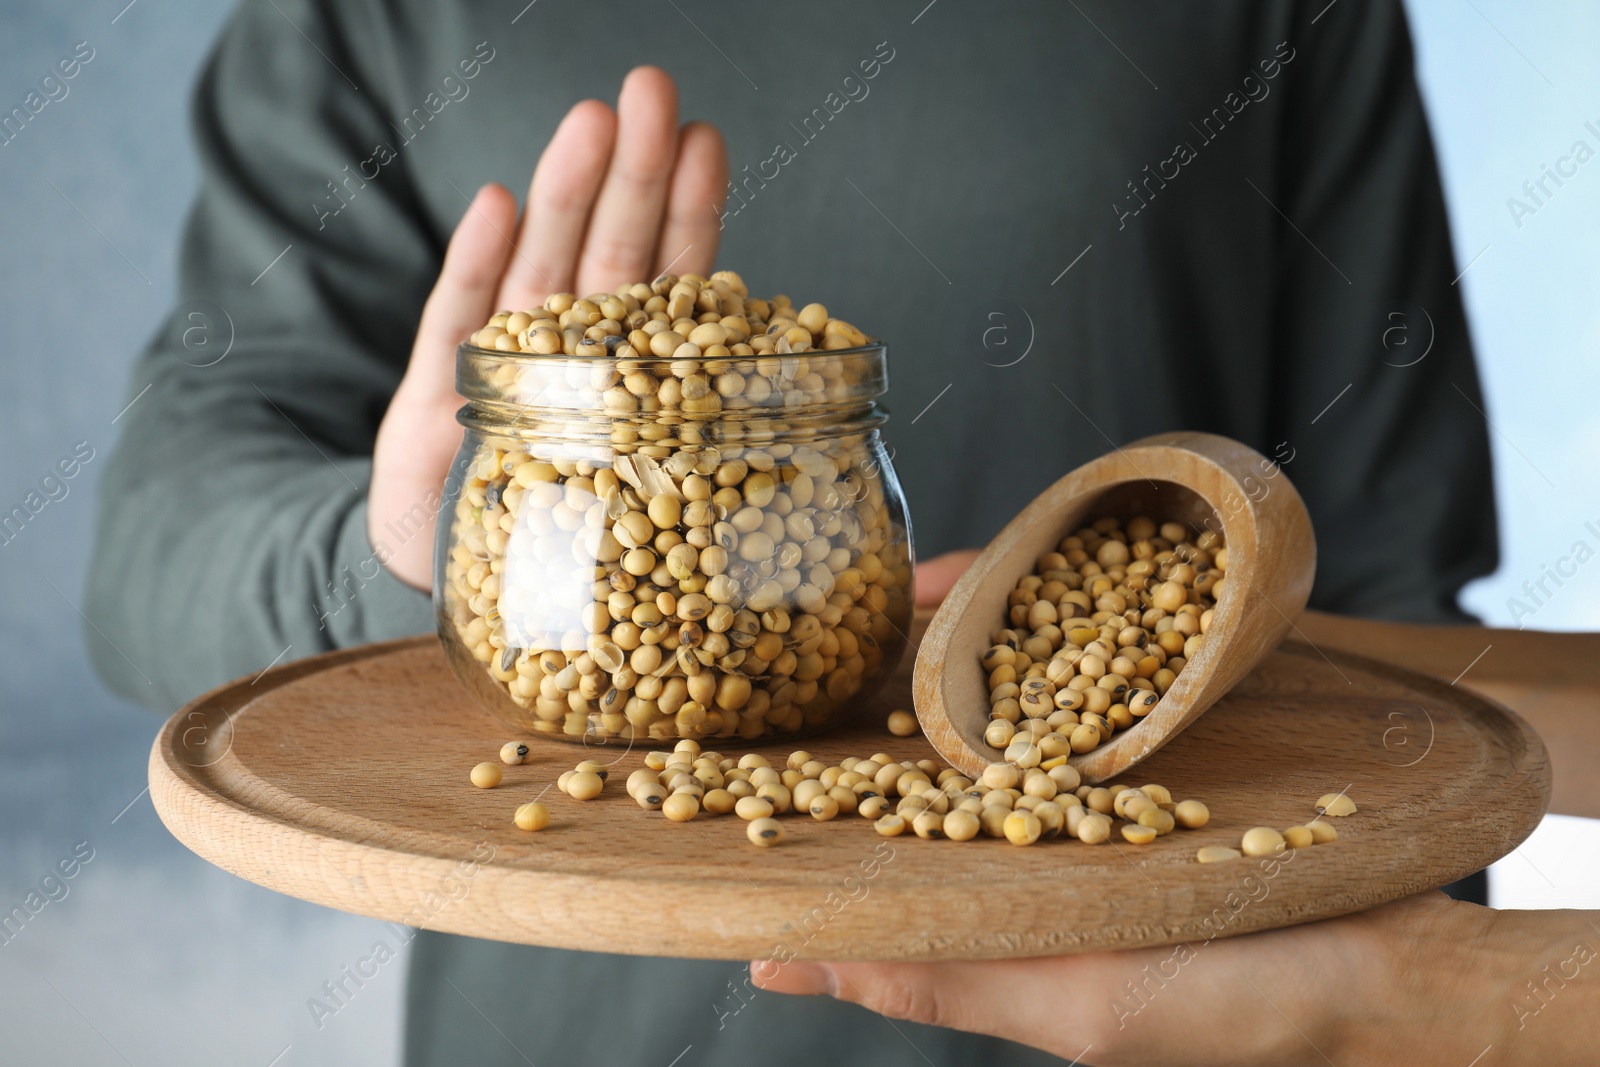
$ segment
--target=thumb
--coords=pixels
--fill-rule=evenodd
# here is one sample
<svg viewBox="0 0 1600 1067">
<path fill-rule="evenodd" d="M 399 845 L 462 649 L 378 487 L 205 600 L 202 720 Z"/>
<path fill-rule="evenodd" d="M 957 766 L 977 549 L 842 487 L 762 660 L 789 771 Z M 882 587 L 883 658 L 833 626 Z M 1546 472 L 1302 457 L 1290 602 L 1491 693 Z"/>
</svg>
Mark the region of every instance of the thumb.
<svg viewBox="0 0 1600 1067">
<path fill-rule="evenodd" d="M 482 187 L 473 198 L 451 238 L 438 278 L 423 308 L 407 373 L 407 386 L 423 398 L 454 397 L 454 354 L 457 345 L 485 323 L 496 309 L 492 305 L 513 248 L 507 236 L 515 225 L 516 203 L 510 191 L 493 182 Z"/>
<path fill-rule="evenodd" d="M 1106 1047 L 1115 1043 L 1105 1023 L 1110 1016 L 1096 1010 L 1098 998 L 1064 998 L 1054 993 L 1087 979 L 1093 982 L 1110 978 L 1094 965 L 1071 957 L 985 960 L 946 963 L 827 963 L 762 961 L 750 964 L 756 986 L 769 991 L 804 995 L 826 994 L 890 1018 L 993 1036 L 1033 1046 L 1063 1058 L 1083 1055 L 1085 1043 Z"/>
<path fill-rule="evenodd" d="M 1016 984 L 1032 960 L 962 962 L 955 964 L 925 963 L 816 963 L 805 961 L 751 963 L 751 975 L 759 989 L 801 995 L 823 994 L 864 1007 L 891 1018 L 975 1032 L 995 1033 L 995 1025 L 1006 1019 L 1005 1036 L 1016 1039 L 1017 1012 L 1028 1008 L 1016 998 Z"/>
</svg>

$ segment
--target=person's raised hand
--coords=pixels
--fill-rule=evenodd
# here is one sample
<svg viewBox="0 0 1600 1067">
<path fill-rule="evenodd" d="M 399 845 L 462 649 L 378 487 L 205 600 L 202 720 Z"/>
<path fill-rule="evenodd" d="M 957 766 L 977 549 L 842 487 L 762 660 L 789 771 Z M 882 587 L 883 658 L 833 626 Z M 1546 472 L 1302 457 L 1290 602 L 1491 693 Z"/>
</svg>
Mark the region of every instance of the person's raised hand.
<svg viewBox="0 0 1600 1067">
<path fill-rule="evenodd" d="M 463 401 L 454 390 L 455 348 L 497 311 L 532 308 L 557 291 L 586 295 L 649 279 L 669 268 L 678 273 L 709 273 L 716 258 L 728 165 L 721 134 L 705 122 L 678 126 L 676 86 L 668 75 L 655 67 L 639 67 L 625 78 L 615 112 L 601 101 L 587 100 L 572 107 L 538 160 L 520 220 L 512 193 L 494 183 L 480 188 L 451 238 L 438 280 L 425 305 L 407 369 L 380 426 L 375 445 L 367 515 L 367 534 L 385 567 L 400 580 L 423 591 L 430 588 L 435 520 L 442 487 L 462 437 L 455 416 Z"/>
</svg>

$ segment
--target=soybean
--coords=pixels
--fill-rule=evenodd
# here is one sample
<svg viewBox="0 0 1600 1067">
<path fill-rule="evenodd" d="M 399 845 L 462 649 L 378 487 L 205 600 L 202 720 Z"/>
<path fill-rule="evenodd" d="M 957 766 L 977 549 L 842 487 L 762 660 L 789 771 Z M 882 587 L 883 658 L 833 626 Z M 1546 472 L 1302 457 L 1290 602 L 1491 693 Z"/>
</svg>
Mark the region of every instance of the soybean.
<svg viewBox="0 0 1600 1067">
<path fill-rule="evenodd" d="M 1326 794 L 1316 800 L 1315 809 L 1319 814 L 1334 817 L 1344 817 L 1356 813 L 1357 809 L 1353 801 L 1343 792 Z"/>
<path fill-rule="evenodd" d="M 535 832 L 545 829 L 550 823 L 550 814 L 548 808 L 544 804 L 537 802 L 529 802 L 519 806 L 514 813 L 514 822 L 517 827 L 525 831 Z"/>
<path fill-rule="evenodd" d="M 1157 808 L 1145 811 L 1138 816 L 1137 821 L 1138 825 L 1150 828 L 1160 835 L 1164 835 L 1171 832 L 1175 825 L 1174 816 L 1170 813 Z"/>
<path fill-rule="evenodd" d="M 891 712 L 887 720 L 887 728 L 891 734 L 901 737 L 909 737 L 915 735 L 919 728 L 918 721 L 915 715 L 908 711 L 902 709 Z"/>
<path fill-rule="evenodd" d="M 1205 804 L 1197 800 L 1190 799 L 1179 802 L 1173 809 L 1173 815 L 1178 825 L 1188 829 L 1197 829 L 1202 828 L 1209 822 L 1210 814 L 1209 810 Z"/>
<path fill-rule="evenodd" d="M 682 792 L 676 792 L 665 799 L 660 810 L 669 820 L 677 822 L 684 822 L 692 820 L 698 813 L 700 809 L 700 804 L 697 798 L 690 793 Z"/>
<path fill-rule="evenodd" d="M 769 818 L 774 814 L 774 806 L 768 799 L 753 795 L 741 798 L 735 804 L 734 812 L 738 817 L 747 821 Z"/>
<path fill-rule="evenodd" d="M 887 799 L 880 796 L 871 796 L 860 801 L 856 810 L 862 817 L 872 820 L 876 820 L 889 813 L 890 805 Z"/>
<path fill-rule="evenodd" d="M 1080 841 L 1092 845 L 1108 842 L 1110 838 L 1112 823 L 1111 819 L 1105 815 L 1091 812 L 1078 820 L 1076 834 Z"/>
<path fill-rule="evenodd" d="M 594 771 L 585 769 L 572 772 L 565 788 L 566 792 L 575 799 L 582 801 L 586 801 L 599 796 L 603 790 L 604 782 L 600 775 Z"/>
<path fill-rule="evenodd" d="M 1039 819 L 1031 811 L 1022 810 L 1009 813 L 1004 819 L 1003 828 L 1006 839 L 1014 845 L 1031 845 L 1039 839 L 1042 829 Z"/>
<path fill-rule="evenodd" d="M 959 807 L 944 816 L 943 830 L 946 837 L 954 841 L 968 841 L 977 835 L 981 828 L 980 817 L 969 810 Z"/>
<path fill-rule="evenodd" d="M 1265 827 L 1256 827 L 1245 832 L 1241 844 L 1241 850 L 1244 855 L 1255 857 L 1268 856 L 1282 853 L 1286 847 L 1285 837 L 1277 830 Z"/>
<path fill-rule="evenodd" d="M 837 800 L 825 793 L 812 799 L 807 809 L 813 818 L 818 821 L 830 821 L 839 814 L 840 806 Z"/>
<path fill-rule="evenodd" d="M 941 839 L 946 836 L 943 827 L 945 815 L 931 809 L 926 809 L 915 816 L 912 822 L 912 827 L 917 837 L 928 839 Z"/>
<path fill-rule="evenodd" d="M 1198 849 L 1196 857 L 1199 863 L 1215 863 L 1240 858 L 1242 854 L 1239 850 L 1227 847 L 1217 846 L 1206 846 Z"/>
</svg>

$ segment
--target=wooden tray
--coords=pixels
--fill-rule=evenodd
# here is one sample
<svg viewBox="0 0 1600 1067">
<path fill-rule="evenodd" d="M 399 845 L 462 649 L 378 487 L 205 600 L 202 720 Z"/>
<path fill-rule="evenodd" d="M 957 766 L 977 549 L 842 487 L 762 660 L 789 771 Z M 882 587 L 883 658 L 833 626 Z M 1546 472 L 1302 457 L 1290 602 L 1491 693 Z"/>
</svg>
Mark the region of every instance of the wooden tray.
<svg viewBox="0 0 1600 1067">
<path fill-rule="evenodd" d="M 505 727 L 467 701 L 431 636 L 329 653 L 226 685 L 177 712 L 155 740 L 150 763 L 151 800 L 168 828 L 193 851 L 231 873 L 284 893 L 358 914 L 481 938 L 598 951 L 701 958 L 936 959 L 1030 956 L 1203 940 L 1336 916 L 1441 885 L 1506 855 L 1533 830 L 1546 808 L 1552 783 L 1544 745 L 1520 718 L 1481 697 L 1424 676 L 1352 655 L 1288 642 L 1186 732 L 1131 772 L 1135 784 L 1154 781 L 1209 803 L 1213 821 L 1201 831 L 1177 831 L 1148 846 L 1089 846 L 1062 838 L 1023 849 L 984 836 L 968 843 L 877 837 L 868 821 L 850 814 L 826 824 L 789 814 L 781 846 L 756 850 L 733 815 L 675 824 L 635 806 L 621 786 L 643 754 L 545 741 L 493 791 L 471 787 L 467 771 L 511 738 Z M 1199 845 L 1236 845 L 1245 828 L 1306 823 L 1318 795 L 1346 789 L 1361 811 L 1336 823 L 1341 840 L 1282 857 L 1201 866 L 1193 857 Z M 932 756 L 924 740 L 893 738 L 877 713 L 856 727 L 802 743 L 823 759 L 885 751 L 900 759 Z M 587 756 L 617 760 L 605 795 L 586 804 L 553 788 L 556 775 Z M 552 808 L 552 826 L 530 835 L 511 825 L 516 806 L 537 796 Z M 910 655 L 880 702 L 909 709 Z M 729 755 L 750 749 L 733 739 L 716 747 Z"/>
</svg>

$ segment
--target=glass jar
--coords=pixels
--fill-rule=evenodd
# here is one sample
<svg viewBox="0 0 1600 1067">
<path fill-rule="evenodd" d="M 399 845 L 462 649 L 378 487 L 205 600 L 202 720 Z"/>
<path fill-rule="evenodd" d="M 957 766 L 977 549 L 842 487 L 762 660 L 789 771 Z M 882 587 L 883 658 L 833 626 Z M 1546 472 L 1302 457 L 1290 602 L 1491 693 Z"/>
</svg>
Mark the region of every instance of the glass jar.
<svg viewBox="0 0 1600 1067">
<path fill-rule="evenodd" d="M 462 345 L 456 363 L 465 437 L 446 489 L 436 549 L 435 600 L 439 634 L 456 675 L 481 704 L 515 728 L 588 743 L 737 737 L 746 741 L 798 737 L 838 725 L 871 698 L 904 652 L 912 611 L 913 551 L 903 494 L 879 435 L 887 416 L 877 404 L 887 384 L 885 346 L 704 360 L 515 354 Z"/>
</svg>

